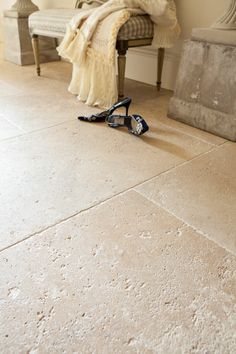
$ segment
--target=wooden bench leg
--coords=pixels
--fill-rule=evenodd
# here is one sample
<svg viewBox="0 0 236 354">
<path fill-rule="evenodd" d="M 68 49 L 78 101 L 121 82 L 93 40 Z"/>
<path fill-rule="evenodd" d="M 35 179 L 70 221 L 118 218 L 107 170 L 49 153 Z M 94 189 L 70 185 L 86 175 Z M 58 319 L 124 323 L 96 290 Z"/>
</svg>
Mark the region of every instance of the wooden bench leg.
<svg viewBox="0 0 236 354">
<path fill-rule="evenodd" d="M 163 63 L 164 63 L 165 49 L 163 48 L 159 48 L 158 51 L 158 69 L 157 80 L 156 87 L 157 85 L 157 90 L 160 91 L 161 87 L 162 79 Z"/>
<path fill-rule="evenodd" d="M 124 91 L 125 77 L 126 59 L 126 54 L 128 47 L 127 41 L 118 41 L 117 43 L 118 59 L 118 99 L 121 100 L 124 96 Z"/>
<path fill-rule="evenodd" d="M 40 76 L 41 72 L 40 66 L 40 62 L 39 47 L 39 42 L 38 35 L 33 35 L 32 38 L 32 44 L 34 56 L 36 67 L 37 75 Z"/>
<path fill-rule="evenodd" d="M 125 77 L 126 59 L 126 50 L 120 51 L 122 50 L 118 51 L 118 98 L 121 99 L 124 97 L 124 89 Z"/>
</svg>

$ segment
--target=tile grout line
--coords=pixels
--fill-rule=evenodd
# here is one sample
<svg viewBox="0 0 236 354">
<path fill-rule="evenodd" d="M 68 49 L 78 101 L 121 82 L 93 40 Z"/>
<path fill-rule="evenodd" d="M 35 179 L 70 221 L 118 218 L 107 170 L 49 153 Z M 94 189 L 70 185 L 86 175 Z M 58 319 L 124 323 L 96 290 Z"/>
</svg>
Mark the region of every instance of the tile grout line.
<svg viewBox="0 0 236 354">
<path fill-rule="evenodd" d="M 4 119 L 19 129 L 24 133 L 4 139 L 0 140 L 0 144 L 2 142 L 8 141 L 12 139 L 15 139 L 19 137 L 23 137 L 33 133 L 35 133 L 49 129 L 62 125 L 66 123 L 71 123 L 77 120 L 68 120 L 52 125 L 29 131 L 28 131 L 21 127 L 16 124 L 7 118 L 5 116 L 1 115 L 3 119 Z M 199 137 L 198 137 L 186 132 L 183 132 L 182 130 L 175 127 L 170 126 L 167 124 L 161 121 L 160 120 L 160 124 L 166 126 L 164 127 L 170 128 L 170 129 L 183 134 L 191 138 L 198 140 L 203 143 L 211 145 L 213 147 L 221 146 L 229 141 L 226 140 L 219 144 L 215 144 L 207 141 Z"/>
<path fill-rule="evenodd" d="M 8 138 L 2 139 L 0 140 L 0 144 L 5 142 L 8 141 L 20 138 L 21 137 L 26 137 L 31 134 L 32 134 L 49 129 L 51 129 L 58 126 L 62 125 L 66 123 L 71 123 L 75 121 L 73 120 L 67 120 L 69 121 L 64 121 L 51 126 L 45 127 L 30 131 L 22 130 L 24 129 L 19 127 L 23 132 L 22 134 L 16 135 Z M 10 124 L 12 122 L 6 119 Z"/>
<path fill-rule="evenodd" d="M 138 193 L 138 191 L 134 188 L 136 188 L 145 184 L 166 173 L 168 173 L 174 170 L 179 167 L 183 166 L 188 163 L 209 153 L 220 148 L 220 146 L 216 146 L 210 150 L 206 152 L 196 156 L 192 159 L 184 162 L 176 166 L 172 167 L 165 171 L 146 180 L 140 183 L 138 183 L 134 185 L 103 200 L 87 208 L 81 210 L 63 219 L 59 220 L 56 222 L 44 228 L 29 235 L 18 241 L 0 249 L 0 253 L 13 247 L 31 238 L 44 232 L 77 216 L 92 209 L 104 204 L 108 202 L 114 198 L 116 198 L 132 190 Z M 145 197 L 145 198 L 149 200 L 149 199 Z M 142 195 L 141 193 L 138 194 Z"/>
<path fill-rule="evenodd" d="M 0 249 L 0 253 L 25 241 L 48 230 L 65 222 L 79 215 L 97 207 L 101 205 L 105 204 L 114 198 L 116 198 L 126 193 L 136 187 L 137 186 L 133 186 L 128 188 L 101 201 L 97 202 L 97 203 L 86 208 L 76 212 L 69 216 L 60 220 L 59 220 L 52 224 L 47 226 L 46 227 L 27 236 L 20 240 Z"/>
<path fill-rule="evenodd" d="M 10 124 L 14 126 L 23 132 L 24 133 L 20 135 L 24 135 L 25 132 L 26 134 L 26 130 L 23 129 L 23 128 L 16 124 L 15 123 L 4 116 L 2 116 L 3 118 L 4 119 Z"/>
<path fill-rule="evenodd" d="M 208 234 L 198 229 L 194 226 L 190 224 L 180 217 L 176 215 L 171 211 L 167 208 L 161 204 L 157 203 L 159 202 L 154 201 L 145 195 L 141 192 L 137 190 L 134 191 L 138 193 L 138 194 L 148 200 L 148 201 L 162 209 L 183 223 L 188 227 L 190 227 L 193 231 L 198 233 L 199 234 L 203 237 L 212 242 L 219 247 L 223 249 L 234 256 L 235 258 L 236 256 L 236 254 L 231 250 L 223 246 L 211 238 L 210 238 Z"/>
<path fill-rule="evenodd" d="M 39 235 L 50 229 L 63 223 L 79 215 L 80 214 L 85 212 L 97 206 L 103 203 L 101 202 L 98 203 L 87 208 L 74 213 L 75 214 L 73 214 L 50 225 L 46 226 L 46 227 L 27 236 L 22 239 L 11 244 L 7 246 L 0 249 L 0 253 L 13 247 L 24 242 L 33 237 L 37 235 Z"/>
<path fill-rule="evenodd" d="M 200 155 L 195 156 L 189 160 L 183 162 L 162 172 L 161 173 L 150 178 L 134 186 L 133 188 L 144 185 L 163 175 L 167 174 L 190 163 L 193 161 L 194 161 L 219 149 L 225 144 L 227 143 L 227 141 L 220 145 L 214 146 L 209 150 L 199 154 Z"/>
<path fill-rule="evenodd" d="M 24 133 L 26 132 L 23 128 L 19 126 L 7 118 L 4 116 L 6 115 L 0 114 L 0 118 L 4 119 L 6 121 L 10 124 L 22 131 Z M 5 140 L 6 140 L 6 139 L 2 139 Z M 11 138 L 13 138 L 12 136 Z M 10 138 L 6 138 L 8 139 Z"/>
</svg>

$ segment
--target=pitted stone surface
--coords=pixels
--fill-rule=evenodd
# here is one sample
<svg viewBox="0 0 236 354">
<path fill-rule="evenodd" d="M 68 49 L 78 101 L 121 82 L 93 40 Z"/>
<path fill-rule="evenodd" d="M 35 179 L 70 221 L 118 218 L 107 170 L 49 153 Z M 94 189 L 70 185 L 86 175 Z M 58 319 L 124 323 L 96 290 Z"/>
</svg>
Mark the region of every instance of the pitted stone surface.
<svg viewBox="0 0 236 354">
<path fill-rule="evenodd" d="M 63 110 L 63 106 L 70 103 L 63 100 L 59 107 L 50 107 L 49 99 L 44 100 L 48 102 L 48 109 L 43 116 L 43 111 L 47 105 L 42 106 L 39 117 L 35 108 L 37 102 L 41 104 L 37 97 L 32 99 L 32 104 L 27 111 L 34 111 L 36 115 L 30 119 L 30 113 L 23 111 L 24 103 L 18 105 L 18 114 L 14 117 L 20 126 L 32 127 L 34 120 L 36 127 L 43 117 L 48 125 L 50 120 L 50 111 L 58 112 L 60 107 L 61 111 L 69 114 L 64 118 L 76 120 L 44 130 L 9 141 L 0 143 L 0 193 L 1 197 L 0 212 L 1 219 L 0 226 L 0 249 L 1 249 L 49 226 L 54 224 L 140 183 L 179 164 L 211 149 L 212 145 L 159 124 L 159 129 L 163 130 L 161 137 L 157 139 L 156 132 L 150 136 L 139 139 L 125 132 L 114 130 L 102 124 L 89 124 L 77 121 L 75 112 L 76 102 L 72 106 Z M 14 106 L 10 106 L 11 97 L 2 97 L 0 102 L 5 100 L 9 106 L 2 109 L 6 117 L 10 117 L 16 110 L 18 98 Z"/>
<path fill-rule="evenodd" d="M 203 70 L 200 87 L 200 97 L 199 102 L 204 106 L 223 113 L 234 116 L 235 122 L 236 125 L 236 51 L 236 47 L 217 45 L 209 45 L 209 47 L 206 46 Z"/>
<path fill-rule="evenodd" d="M 198 41 L 191 40 L 185 42 L 183 53 L 177 79 L 174 97 L 170 100 L 168 112 L 169 117 L 176 119 L 193 126 L 213 133 L 236 142 L 236 46 L 220 45 Z"/>
<path fill-rule="evenodd" d="M 236 235 L 235 228 L 236 202 L 236 179 L 235 175 L 236 167 L 236 144 L 228 142 L 220 148 L 206 154 L 172 171 L 157 177 L 151 181 L 137 187 L 137 190 L 149 199 L 168 210 L 185 222 L 200 231 L 208 237 L 229 250 L 236 255 Z"/>
<path fill-rule="evenodd" d="M 160 208 L 134 192 L 124 194 L 125 190 L 154 176 L 167 174 L 167 170 L 184 169 L 180 178 L 186 183 L 186 164 L 200 155 L 216 150 L 220 152 L 220 161 L 234 160 L 229 150 L 224 148 L 225 139 L 165 117 L 171 92 L 164 90 L 158 93 L 155 87 L 128 80 L 125 88 L 133 100 L 130 113 L 140 113 L 150 125 L 150 132 L 138 138 L 128 134 L 127 129 L 110 129 L 104 124 L 88 124 L 77 121 L 76 116 L 83 114 L 88 115 L 98 111 L 79 102 L 66 91 L 71 71 L 70 65 L 64 62 L 46 63 L 43 77 L 36 78 L 33 66 L 20 67 L 4 61 L 0 49 L 0 209 L 1 247 L 7 247 L 0 255 L 0 354 L 91 353 L 164 353 L 235 353 L 235 257 L 204 237 L 180 220 L 165 211 L 166 204 Z M 231 217 L 229 204 L 234 192 L 229 169 L 225 168 L 227 174 L 226 183 L 213 198 L 214 207 L 216 198 L 227 206 L 224 212 L 215 213 L 214 208 L 209 212 L 212 218 L 206 218 L 202 228 L 222 225 L 223 230 L 229 231 L 227 214 Z M 221 174 L 221 167 L 217 164 L 212 180 L 210 169 L 202 183 L 214 184 L 214 178 Z M 195 195 L 195 200 L 184 200 L 183 209 L 193 211 L 192 206 L 199 198 Z M 181 198 L 175 199 L 178 186 L 170 190 L 169 201 L 180 203 Z M 195 203 L 197 222 L 205 207 Z M 202 188 L 200 193 L 203 200 L 209 197 L 209 188 Z M 187 188 L 195 188 L 196 179 L 192 177 Z M 221 240 L 223 245 L 229 239 L 226 231 Z M 218 153 L 213 163 L 219 159 Z M 169 180 L 166 186 L 172 186 Z"/>
<path fill-rule="evenodd" d="M 219 111 L 209 108 L 205 107 L 198 103 L 194 103 L 185 101 L 176 97 L 171 97 L 169 104 L 169 117 L 176 119 L 184 123 L 190 124 L 195 127 L 202 129 L 226 138 L 230 140 L 235 141 L 236 128 L 236 120 L 235 115 L 223 113 Z"/>
<path fill-rule="evenodd" d="M 197 103 L 200 99 L 200 84 L 202 73 L 202 67 L 204 62 L 204 58 L 205 46 L 198 42 L 194 42 L 194 44 L 191 43 L 193 42 L 185 41 L 184 51 L 182 55 L 181 62 L 176 83 L 175 96 L 180 98 L 188 102 L 192 102 Z"/>
<path fill-rule="evenodd" d="M 0 275 L 1 293 L 0 297 L 1 317 L 0 331 L 1 335 L 0 350 L 2 354 L 29 353 L 204 353 L 234 353 L 236 348 L 236 314 L 235 310 L 236 280 L 236 258 L 224 250 L 195 232 L 186 225 L 135 192 L 129 192 L 46 231 L 40 235 L 2 252 L 0 256 L 1 271 Z"/>
</svg>

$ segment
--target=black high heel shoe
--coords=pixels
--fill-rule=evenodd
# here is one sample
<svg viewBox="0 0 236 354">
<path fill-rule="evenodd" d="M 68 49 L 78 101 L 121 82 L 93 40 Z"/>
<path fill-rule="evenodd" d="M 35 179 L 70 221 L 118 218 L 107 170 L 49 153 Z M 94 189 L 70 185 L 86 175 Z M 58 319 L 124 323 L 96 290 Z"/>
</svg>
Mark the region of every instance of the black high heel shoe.
<svg viewBox="0 0 236 354">
<path fill-rule="evenodd" d="M 113 128 L 123 126 L 127 127 L 129 132 L 135 135 L 141 135 L 148 131 L 149 127 L 146 122 L 141 116 L 137 115 L 133 115 L 127 116 L 129 115 L 124 116 L 120 115 L 111 115 L 106 118 L 107 125 Z"/>
<path fill-rule="evenodd" d="M 116 109 L 123 107 L 125 107 L 126 111 L 126 116 L 128 115 L 129 107 L 131 103 L 131 98 L 127 97 L 124 99 L 116 103 L 107 110 L 97 114 L 93 114 L 93 115 L 87 117 L 85 116 L 79 116 L 78 119 L 82 121 L 95 122 L 101 122 L 105 121 L 107 117 L 113 114 Z"/>
</svg>

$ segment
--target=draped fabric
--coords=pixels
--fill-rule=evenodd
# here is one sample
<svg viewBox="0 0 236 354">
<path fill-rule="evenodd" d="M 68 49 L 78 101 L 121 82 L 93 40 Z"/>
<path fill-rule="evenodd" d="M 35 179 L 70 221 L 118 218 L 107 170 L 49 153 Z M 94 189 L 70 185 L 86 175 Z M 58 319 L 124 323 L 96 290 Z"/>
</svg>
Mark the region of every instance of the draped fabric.
<svg viewBox="0 0 236 354">
<path fill-rule="evenodd" d="M 95 105 L 106 108 L 112 105 L 117 99 L 116 67 L 115 60 L 116 56 L 115 51 L 117 34 L 124 23 L 129 20 L 130 16 L 148 13 L 154 23 L 154 32 L 153 45 L 158 48 L 160 47 L 167 48 L 172 46 L 174 41 L 178 37 L 180 30 L 176 15 L 176 9 L 174 0 L 109 0 L 103 5 L 94 9 L 83 9 L 68 23 L 66 34 L 58 49 L 59 54 L 63 57 L 69 59 L 73 64 L 73 70 L 72 79 L 69 88 L 70 92 L 77 95 L 79 100 L 86 102 L 89 105 Z"/>
</svg>

